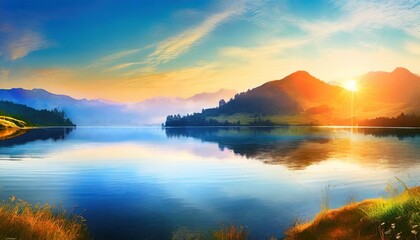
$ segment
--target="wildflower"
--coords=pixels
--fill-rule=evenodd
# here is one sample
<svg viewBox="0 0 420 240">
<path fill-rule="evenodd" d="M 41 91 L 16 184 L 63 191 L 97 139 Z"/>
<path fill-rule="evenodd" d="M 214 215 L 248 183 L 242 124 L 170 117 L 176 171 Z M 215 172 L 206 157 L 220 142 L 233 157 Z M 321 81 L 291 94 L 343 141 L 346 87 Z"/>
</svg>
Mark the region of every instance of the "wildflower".
<svg viewBox="0 0 420 240">
<path fill-rule="evenodd" d="M 395 223 L 392 223 L 391 226 L 392 229 L 395 229 Z"/>
<path fill-rule="evenodd" d="M 411 233 L 415 235 L 417 235 L 418 232 L 416 230 L 412 230 Z"/>
<path fill-rule="evenodd" d="M 413 229 L 418 227 L 417 223 L 416 225 L 413 225 L 412 227 Z"/>
</svg>

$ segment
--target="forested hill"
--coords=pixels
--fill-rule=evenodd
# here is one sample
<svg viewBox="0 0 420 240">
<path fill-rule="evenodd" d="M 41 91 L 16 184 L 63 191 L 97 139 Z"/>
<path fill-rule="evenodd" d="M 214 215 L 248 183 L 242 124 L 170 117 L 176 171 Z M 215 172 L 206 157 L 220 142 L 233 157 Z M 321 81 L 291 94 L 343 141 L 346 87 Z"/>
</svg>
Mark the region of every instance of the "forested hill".
<svg viewBox="0 0 420 240">
<path fill-rule="evenodd" d="M 409 114 L 420 114 L 420 77 L 406 69 L 400 67 L 391 72 L 372 72 L 360 77 L 357 83 L 357 89 L 354 91 L 327 83 L 304 71 L 297 71 L 279 80 L 271 81 L 242 93 L 238 94 L 228 101 L 220 100 L 218 107 L 203 109 L 201 113 L 189 114 L 185 116 L 175 115 L 169 115 L 166 120 L 165 126 L 199 126 L 258 125 L 352 125 L 351 119 L 356 115 L 358 120 L 365 119 L 371 119 L 359 124 L 387 126 L 418 126 L 417 118 Z M 403 112 L 409 115 L 393 119 L 392 118 L 397 112 Z M 350 110 L 355 105 L 354 112 Z M 381 115 L 385 118 L 377 118 Z"/>
<path fill-rule="evenodd" d="M 70 119 L 66 117 L 65 113 L 56 109 L 52 110 L 37 110 L 33 108 L 20 104 L 16 104 L 11 102 L 5 101 L 0 101 L 0 116 L 7 116 L 21 120 L 25 122 L 30 126 L 76 126 Z"/>
</svg>

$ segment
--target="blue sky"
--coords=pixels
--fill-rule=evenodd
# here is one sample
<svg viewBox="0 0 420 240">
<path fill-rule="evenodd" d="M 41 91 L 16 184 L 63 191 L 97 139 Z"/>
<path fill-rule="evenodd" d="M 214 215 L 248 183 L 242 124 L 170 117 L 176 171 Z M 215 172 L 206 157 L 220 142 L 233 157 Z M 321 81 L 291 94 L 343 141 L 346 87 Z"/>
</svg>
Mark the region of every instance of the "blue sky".
<svg viewBox="0 0 420 240">
<path fill-rule="evenodd" d="M 344 81 L 370 71 L 392 71 L 395 67 L 403 66 L 415 73 L 420 73 L 420 1 L 407 0 L 383 1 L 339 1 L 329 0 L 303 1 L 281 0 L 277 1 L 247 0 L 221 1 L 152 0 L 148 1 L 72 0 L 51 1 L 43 0 L 0 0 L 0 87 L 44 88 L 52 92 L 72 95 L 76 97 L 103 98 L 119 101 L 136 101 L 155 96 L 174 96 L 185 97 L 200 92 L 229 88 L 240 91 L 255 87 L 267 81 L 281 78 L 297 70 L 305 70 L 325 81 Z"/>
</svg>

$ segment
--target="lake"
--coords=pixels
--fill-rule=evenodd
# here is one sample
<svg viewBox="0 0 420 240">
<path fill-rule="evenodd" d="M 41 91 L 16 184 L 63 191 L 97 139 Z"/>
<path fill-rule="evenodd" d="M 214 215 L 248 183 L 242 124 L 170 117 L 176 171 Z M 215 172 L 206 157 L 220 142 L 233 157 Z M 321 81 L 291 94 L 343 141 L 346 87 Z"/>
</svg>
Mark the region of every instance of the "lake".
<svg viewBox="0 0 420 240">
<path fill-rule="evenodd" d="M 89 128 L 79 127 L 75 129 L 52 128 L 31 130 L 0 142 L 0 199 L 5 200 L 14 195 L 32 203 L 45 202 L 71 209 L 76 206 L 79 213 L 84 209 L 91 235 L 96 239 L 169 239 L 173 236 L 198 232 L 208 233 L 225 225 L 242 225 L 247 227 L 257 239 L 274 235 L 280 237 L 295 219 L 312 219 L 320 209 L 322 199 L 327 197 L 332 208 L 340 207 L 352 201 L 386 195 L 385 187 L 389 184 L 397 185 L 395 177 L 402 179 L 408 186 L 420 185 L 420 129 L 360 128 L 356 129 L 324 127 L 234 128 L 178 128 L 142 127 Z"/>
</svg>

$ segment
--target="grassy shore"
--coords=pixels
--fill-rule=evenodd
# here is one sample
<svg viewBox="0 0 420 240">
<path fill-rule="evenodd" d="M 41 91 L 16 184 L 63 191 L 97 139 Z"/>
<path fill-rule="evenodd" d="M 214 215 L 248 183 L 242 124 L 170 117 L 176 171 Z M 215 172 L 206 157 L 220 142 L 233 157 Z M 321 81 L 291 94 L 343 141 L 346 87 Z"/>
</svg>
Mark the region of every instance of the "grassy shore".
<svg viewBox="0 0 420 240">
<path fill-rule="evenodd" d="M 338 209 L 321 211 L 312 221 L 297 223 L 286 231 L 286 239 L 294 240 L 351 239 L 368 240 L 375 239 L 386 240 L 391 239 L 420 240 L 419 234 L 420 226 L 420 187 L 406 188 L 404 192 L 390 199 L 381 198 L 365 200 L 358 203 L 353 203 Z M 80 215 L 70 214 L 64 210 L 45 205 L 38 204 L 33 206 L 22 200 L 17 200 L 13 196 L 7 201 L 2 201 L 0 208 L 0 239 L 89 239 L 85 218 Z M 174 235 L 173 239 L 206 239 L 229 240 L 243 240 L 252 239 L 251 235 L 246 227 L 225 226 L 218 230 L 213 231 L 209 239 L 203 234 L 179 233 Z M 277 239 L 273 237 L 267 239 Z"/>
<path fill-rule="evenodd" d="M 399 195 L 389 199 L 373 199 L 367 200 L 357 203 L 353 203 L 338 209 L 323 211 L 316 216 L 313 221 L 304 223 L 298 223 L 286 232 L 286 239 L 302 240 L 339 239 L 357 239 L 362 240 L 379 239 L 383 240 L 388 239 L 411 239 L 415 240 L 420 239 L 418 235 L 420 220 L 420 187 L 416 187 L 410 189 L 406 188 L 404 192 Z"/>
<path fill-rule="evenodd" d="M 33 206 L 22 200 L 17 200 L 13 196 L 7 201 L 3 201 L 0 205 L 0 239 L 58 239 L 62 240 L 70 239 L 74 240 L 83 239 L 89 239 L 85 220 L 82 216 L 71 213 L 67 213 L 65 210 L 56 208 L 49 205 L 42 205 L 38 204 Z"/>
</svg>

